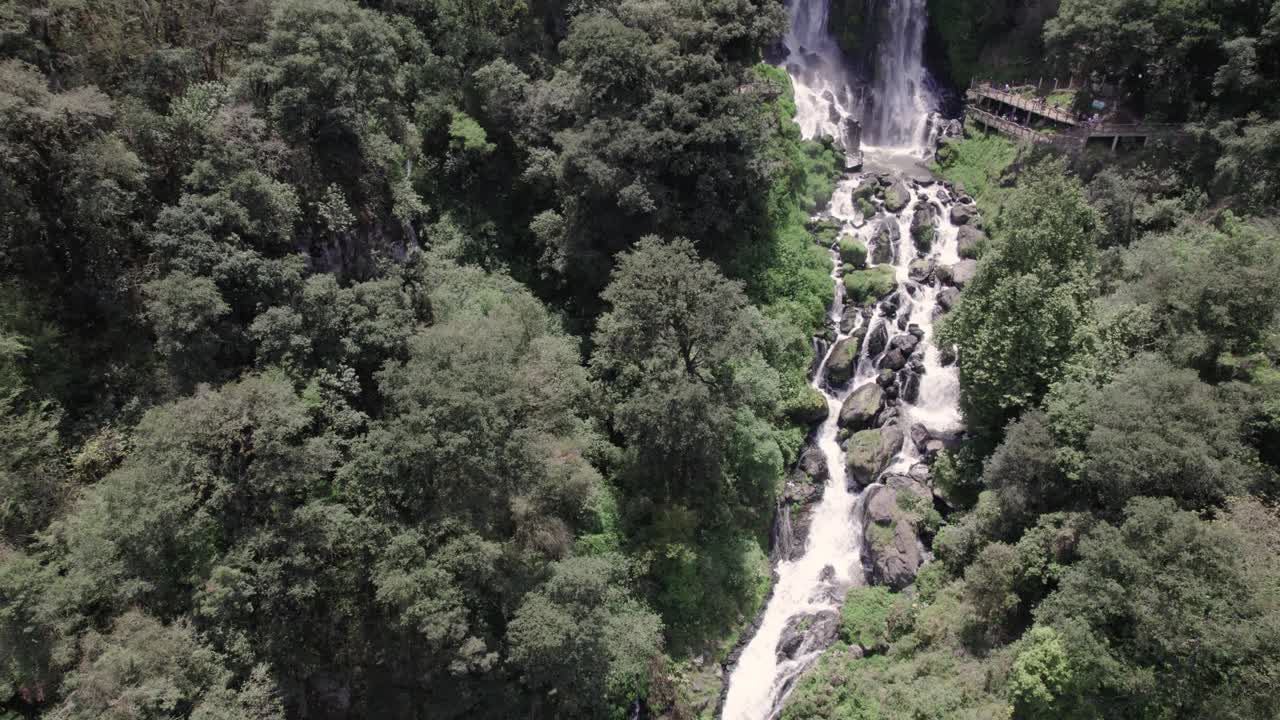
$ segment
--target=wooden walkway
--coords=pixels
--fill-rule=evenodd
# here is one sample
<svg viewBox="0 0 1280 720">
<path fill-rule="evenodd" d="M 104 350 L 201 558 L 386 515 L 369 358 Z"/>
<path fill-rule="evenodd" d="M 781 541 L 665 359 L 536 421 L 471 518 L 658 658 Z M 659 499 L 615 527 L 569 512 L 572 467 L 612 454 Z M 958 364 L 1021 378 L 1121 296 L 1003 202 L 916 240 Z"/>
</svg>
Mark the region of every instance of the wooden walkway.
<svg viewBox="0 0 1280 720">
<path fill-rule="evenodd" d="M 1077 118 L 1068 111 L 1035 98 L 1000 90 L 987 83 L 980 83 L 969 89 L 966 94 L 971 103 L 966 109 L 966 115 L 979 124 L 1018 140 L 1056 145 L 1071 150 L 1081 150 L 1092 141 L 1109 141 L 1112 152 L 1116 151 L 1122 138 L 1138 139 L 1145 145 L 1150 138 L 1170 138 L 1185 134 L 1183 126 L 1178 124 L 1085 122 Z M 996 103 L 995 109 L 1005 108 L 1009 111 L 1001 116 L 981 106 Z M 1041 127 L 1032 127 L 1033 122 Z"/>
<path fill-rule="evenodd" d="M 1067 109 L 1048 103 L 1037 97 L 1011 93 L 996 88 L 987 83 L 983 83 L 968 90 L 967 95 L 972 99 L 985 98 L 1006 104 L 1012 107 L 1031 112 L 1057 122 L 1074 126 L 1078 122 L 1075 116 Z"/>
<path fill-rule="evenodd" d="M 981 109 L 971 107 L 966 109 L 966 116 L 985 126 L 1017 139 L 1041 143 L 1053 143 L 1052 137 L 1048 135 L 1000 117 Z"/>
</svg>

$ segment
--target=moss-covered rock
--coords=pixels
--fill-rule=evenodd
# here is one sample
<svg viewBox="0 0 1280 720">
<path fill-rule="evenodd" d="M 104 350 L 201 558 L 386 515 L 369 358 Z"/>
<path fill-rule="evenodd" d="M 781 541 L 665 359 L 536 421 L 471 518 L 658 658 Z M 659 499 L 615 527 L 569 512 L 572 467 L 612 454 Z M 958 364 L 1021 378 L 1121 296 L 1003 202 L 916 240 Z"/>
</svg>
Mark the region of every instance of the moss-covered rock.
<svg viewBox="0 0 1280 720">
<path fill-rule="evenodd" d="M 875 382 L 864 384 L 856 390 L 847 398 L 842 406 L 839 418 L 839 425 L 857 431 L 868 428 L 882 407 L 884 395 L 883 389 Z"/>
<path fill-rule="evenodd" d="M 808 228 L 815 241 L 820 244 L 828 247 L 834 244 L 841 231 L 842 226 L 840 222 L 830 218 L 822 218 L 809 224 Z"/>
<path fill-rule="evenodd" d="M 868 251 L 865 245 L 859 238 L 846 235 L 840 239 L 839 251 L 842 262 L 852 265 L 855 268 L 861 268 L 865 267 L 866 260 Z"/>
<path fill-rule="evenodd" d="M 871 239 L 873 247 L 872 254 L 872 261 L 878 264 L 890 263 L 894 260 L 897 250 L 897 245 L 900 239 L 901 232 L 896 218 L 890 216 L 882 219 L 877 225 Z"/>
<path fill-rule="evenodd" d="M 896 424 L 891 423 L 881 428 L 864 430 L 857 432 L 850 436 L 846 451 L 847 479 L 851 487 L 863 487 L 870 484 L 902 447 L 904 437 L 902 431 Z"/>
<path fill-rule="evenodd" d="M 928 488 L 906 475 L 892 475 L 883 480 L 883 486 L 872 489 L 865 503 L 864 532 L 864 563 L 868 570 L 868 578 L 873 584 L 884 585 L 895 591 L 901 590 L 912 583 L 925 559 L 921 551 L 920 535 L 926 519 L 932 511 L 932 496 Z"/>
<path fill-rule="evenodd" d="M 869 269 L 856 271 L 845 276 L 844 281 L 847 293 L 851 301 L 860 304 L 864 304 L 875 300 L 893 291 L 896 287 L 895 270 L 890 266 L 878 266 Z"/>
<path fill-rule="evenodd" d="M 828 411 L 826 399 L 821 392 L 807 385 L 803 391 L 791 399 L 784 411 L 787 418 L 798 425 L 810 426 L 819 423 L 827 417 Z"/>
<path fill-rule="evenodd" d="M 903 181 L 899 178 L 894 178 L 891 184 L 884 190 L 884 205 L 887 211 L 894 213 L 900 212 L 909 204 L 911 197 L 911 193 Z"/>
<path fill-rule="evenodd" d="M 869 218 L 874 217 L 877 213 L 875 206 L 867 198 L 859 197 L 853 201 L 864 218 Z"/>
<path fill-rule="evenodd" d="M 850 337 L 839 341 L 833 349 L 826 365 L 827 381 L 833 385 L 842 385 L 850 380 L 856 368 L 857 358 L 860 348 L 860 339 L 856 337 Z"/>
<path fill-rule="evenodd" d="M 929 203 L 919 203 L 912 216 L 910 230 L 913 243 L 918 252 L 927 253 L 931 250 L 935 237 L 935 208 Z"/>
</svg>

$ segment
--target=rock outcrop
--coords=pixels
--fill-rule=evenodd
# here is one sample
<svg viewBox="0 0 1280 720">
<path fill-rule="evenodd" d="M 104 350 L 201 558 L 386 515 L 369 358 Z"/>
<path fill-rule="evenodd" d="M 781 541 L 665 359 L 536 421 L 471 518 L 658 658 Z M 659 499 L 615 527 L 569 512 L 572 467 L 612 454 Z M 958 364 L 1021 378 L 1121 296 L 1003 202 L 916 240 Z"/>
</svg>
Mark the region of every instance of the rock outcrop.
<svg viewBox="0 0 1280 720">
<path fill-rule="evenodd" d="M 904 437 L 901 428 L 894 422 L 877 429 L 870 429 L 856 432 L 849 438 L 846 451 L 847 479 L 851 487 L 860 488 L 870 484 L 902 447 Z"/>
<path fill-rule="evenodd" d="M 891 475 L 883 479 L 883 484 L 869 489 L 863 503 L 863 535 L 864 543 L 863 562 L 869 583 L 886 586 L 895 591 L 900 591 L 912 583 L 925 558 L 921 533 L 924 522 L 932 507 L 932 492 L 910 475 Z"/>
<path fill-rule="evenodd" d="M 985 240 L 986 236 L 984 232 L 971 225 L 962 225 L 957 232 L 957 251 L 959 256 L 963 259 L 976 259 L 980 243 Z"/>
<path fill-rule="evenodd" d="M 848 382 L 856 369 L 860 343 L 857 337 L 849 337 L 838 341 L 832 351 L 826 367 L 827 373 L 827 382 L 831 385 L 842 385 Z"/>
<path fill-rule="evenodd" d="M 842 406 L 838 421 L 840 427 L 856 432 L 870 428 L 884 404 L 884 391 L 877 383 L 869 382 L 856 389 L 845 401 Z"/>
<path fill-rule="evenodd" d="M 840 625 L 840 616 L 836 610 L 824 610 L 816 613 L 797 615 L 789 618 L 783 630 L 776 649 L 779 662 L 804 656 L 827 648 L 835 641 Z"/>
<path fill-rule="evenodd" d="M 887 217 L 880 220 L 872 237 L 872 261 L 877 264 L 892 263 L 896 255 L 901 232 L 896 218 Z"/>
</svg>

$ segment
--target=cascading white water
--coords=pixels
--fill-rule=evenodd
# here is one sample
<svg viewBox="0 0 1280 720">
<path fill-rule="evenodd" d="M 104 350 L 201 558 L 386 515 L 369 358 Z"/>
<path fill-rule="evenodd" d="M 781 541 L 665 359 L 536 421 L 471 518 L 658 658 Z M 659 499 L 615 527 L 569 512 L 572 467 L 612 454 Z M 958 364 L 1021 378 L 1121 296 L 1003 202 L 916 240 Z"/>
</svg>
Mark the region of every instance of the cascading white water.
<svg viewBox="0 0 1280 720">
<path fill-rule="evenodd" d="M 849 138 L 850 121 L 857 123 L 860 115 L 860 94 L 852 88 L 842 52 L 828 32 L 828 0 L 792 0 L 790 7 L 790 26 L 783 42 L 789 53 L 785 63 L 792 82 L 797 110 L 796 120 L 805 138 L 830 137 L 840 142 L 851 152 L 857 149 L 858 137 Z"/>
<path fill-rule="evenodd" d="M 831 388 L 825 383 L 826 368 L 836 344 L 856 332 L 864 322 L 860 316 L 849 332 L 841 332 L 822 357 L 811 383 L 826 399 L 829 414 L 816 432 L 815 442 L 826 460 L 829 474 L 821 501 L 813 513 L 803 554 L 797 559 L 779 561 L 772 595 L 755 633 L 741 653 L 732 672 L 722 710 L 722 720 L 766 720 L 777 716 L 794 681 L 821 653 L 822 647 L 789 656 L 779 653 L 779 643 L 792 619 L 837 610 L 848 588 L 865 583 L 862 561 L 863 534 L 858 506 L 862 493 L 850 491 L 846 478 L 845 454 L 839 443 L 838 417 L 844 400 L 860 386 L 875 381 L 882 353 L 871 357 L 864 342 L 853 379 L 844 387 Z M 909 205 L 897 216 L 901 238 L 892 257 L 902 311 L 908 312 L 905 323 L 885 317 L 878 307 L 866 322 L 873 331 L 876 324 L 884 324 L 889 341 L 917 326 L 923 350 L 923 375 L 914 402 L 899 402 L 898 413 L 904 429 L 918 423 L 935 432 L 959 428 L 957 368 L 944 366 L 932 339 L 938 287 L 910 279 L 909 264 L 918 257 L 910 235 L 910 219 L 917 203 L 926 202 L 945 208 L 936 186 L 921 186 L 912 194 Z M 825 135 L 840 139 L 859 108 L 848 85 L 840 52 L 826 32 L 827 0 L 792 0 L 787 65 L 795 89 L 798 124 L 807 139 Z M 871 154 L 918 156 L 923 149 L 932 101 L 927 98 L 920 61 L 923 26 L 923 0 L 885 0 L 900 5 L 905 18 L 890 41 L 915 43 L 892 57 L 882 90 L 877 79 L 877 93 L 890 100 L 876 104 L 877 144 L 899 149 L 871 149 Z M 857 178 L 849 178 L 839 184 L 828 214 L 844 223 L 843 233 L 856 234 L 875 249 L 871 239 L 875 224 L 862 218 L 851 197 Z M 928 259 L 941 265 L 957 262 L 957 230 L 943 212 Z M 832 249 L 835 296 L 828 320 L 838 330 L 844 313 L 841 261 Z M 908 440 L 885 472 L 906 472 L 921 460 L 914 443 Z M 902 87 L 887 84 L 893 77 Z"/>
<path fill-rule="evenodd" d="M 927 21 L 926 0 L 879 0 L 884 5 L 876 11 L 883 20 L 883 29 L 888 32 L 877 40 L 878 55 L 873 74 L 871 101 L 863 119 L 864 134 L 868 145 L 882 147 L 919 147 L 927 141 L 929 117 L 936 109 L 936 102 L 926 84 L 926 73 L 923 62 L 923 42 Z M 818 0 L 824 5 L 828 0 Z"/>
</svg>

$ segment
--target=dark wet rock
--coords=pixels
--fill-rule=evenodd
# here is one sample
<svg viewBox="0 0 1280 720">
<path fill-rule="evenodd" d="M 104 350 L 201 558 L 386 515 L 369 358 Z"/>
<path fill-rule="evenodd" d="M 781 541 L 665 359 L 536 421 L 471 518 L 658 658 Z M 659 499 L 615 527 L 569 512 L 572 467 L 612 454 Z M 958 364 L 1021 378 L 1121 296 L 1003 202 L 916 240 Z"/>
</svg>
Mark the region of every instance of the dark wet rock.
<svg viewBox="0 0 1280 720">
<path fill-rule="evenodd" d="M 803 472 L 815 483 L 824 483 L 829 477 L 828 462 L 825 454 L 816 444 L 811 444 L 803 450 L 797 463 L 797 468 Z"/>
<path fill-rule="evenodd" d="M 947 287 L 940 290 L 936 297 L 937 306 L 944 311 L 950 311 L 960 299 L 960 292 L 957 288 L 951 287 Z"/>
<path fill-rule="evenodd" d="M 918 339 L 923 339 L 924 335 L 923 329 L 917 324 L 913 323 L 908 325 L 907 332 L 909 333 Z"/>
<path fill-rule="evenodd" d="M 787 621 L 776 649 L 777 656 L 780 661 L 802 657 L 829 647 L 835 641 L 840 625 L 840 616 L 836 610 L 824 610 L 817 613 L 794 616 Z"/>
<path fill-rule="evenodd" d="M 957 236 L 957 251 L 960 257 L 964 259 L 976 259 L 980 243 L 984 241 L 986 237 L 985 233 L 972 225 L 963 225 L 958 229 Z"/>
<path fill-rule="evenodd" d="M 903 401 L 910 403 L 914 403 L 918 398 L 921 382 L 921 375 L 917 372 L 904 371 L 900 380 L 900 396 Z"/>
<path fill-rule="evenodd" d="M 882 369 L 888 369 L 894 371 L 899 370 L 906 365 L 907 357 L 900 348 L 891 348 L 884 353 L 879 363 L 878 367 Z"/>
<path fill-rule="evenodd" d="M 879 323 L 876 327 L 869 331 L 865 341 L 867 353 L 873 357 L 881 353 L 884 349 L 887 343 L 888 333 L 884 323 Z"/>
<path fill-rule="evenodd" d="M 909 332 L 895 336 L 889 343 L 889 348 L 900 350 L 904 355 L 909 356 L 917 347 L 920 341 L 920 338 Z"/>
<path fill-rule="evenodd" d="M 954 364 L 957 360 L 957 356 L 955 348 L 953 345 L 944 345 L 939 347 L 939 358 L 940 362 L 943 367 L 948 367 Z"/>
<path fill-rule="evenodd" d="M 887 388 L 894 385 L 896 378 L 895 372 L 891 369 L 881 369 L 877 376 L 876 383 L 883 388 Z"/>
<path fill-rule="evenodd" d="M 832 350 L 826 366 L 827 378 L 828 383 L 832 385 L 843 385 L 850 380 L 857 364 L 857 357 L 860 349 L 858 340 L 852 337 L 839 340 Z"/>
</svg>

